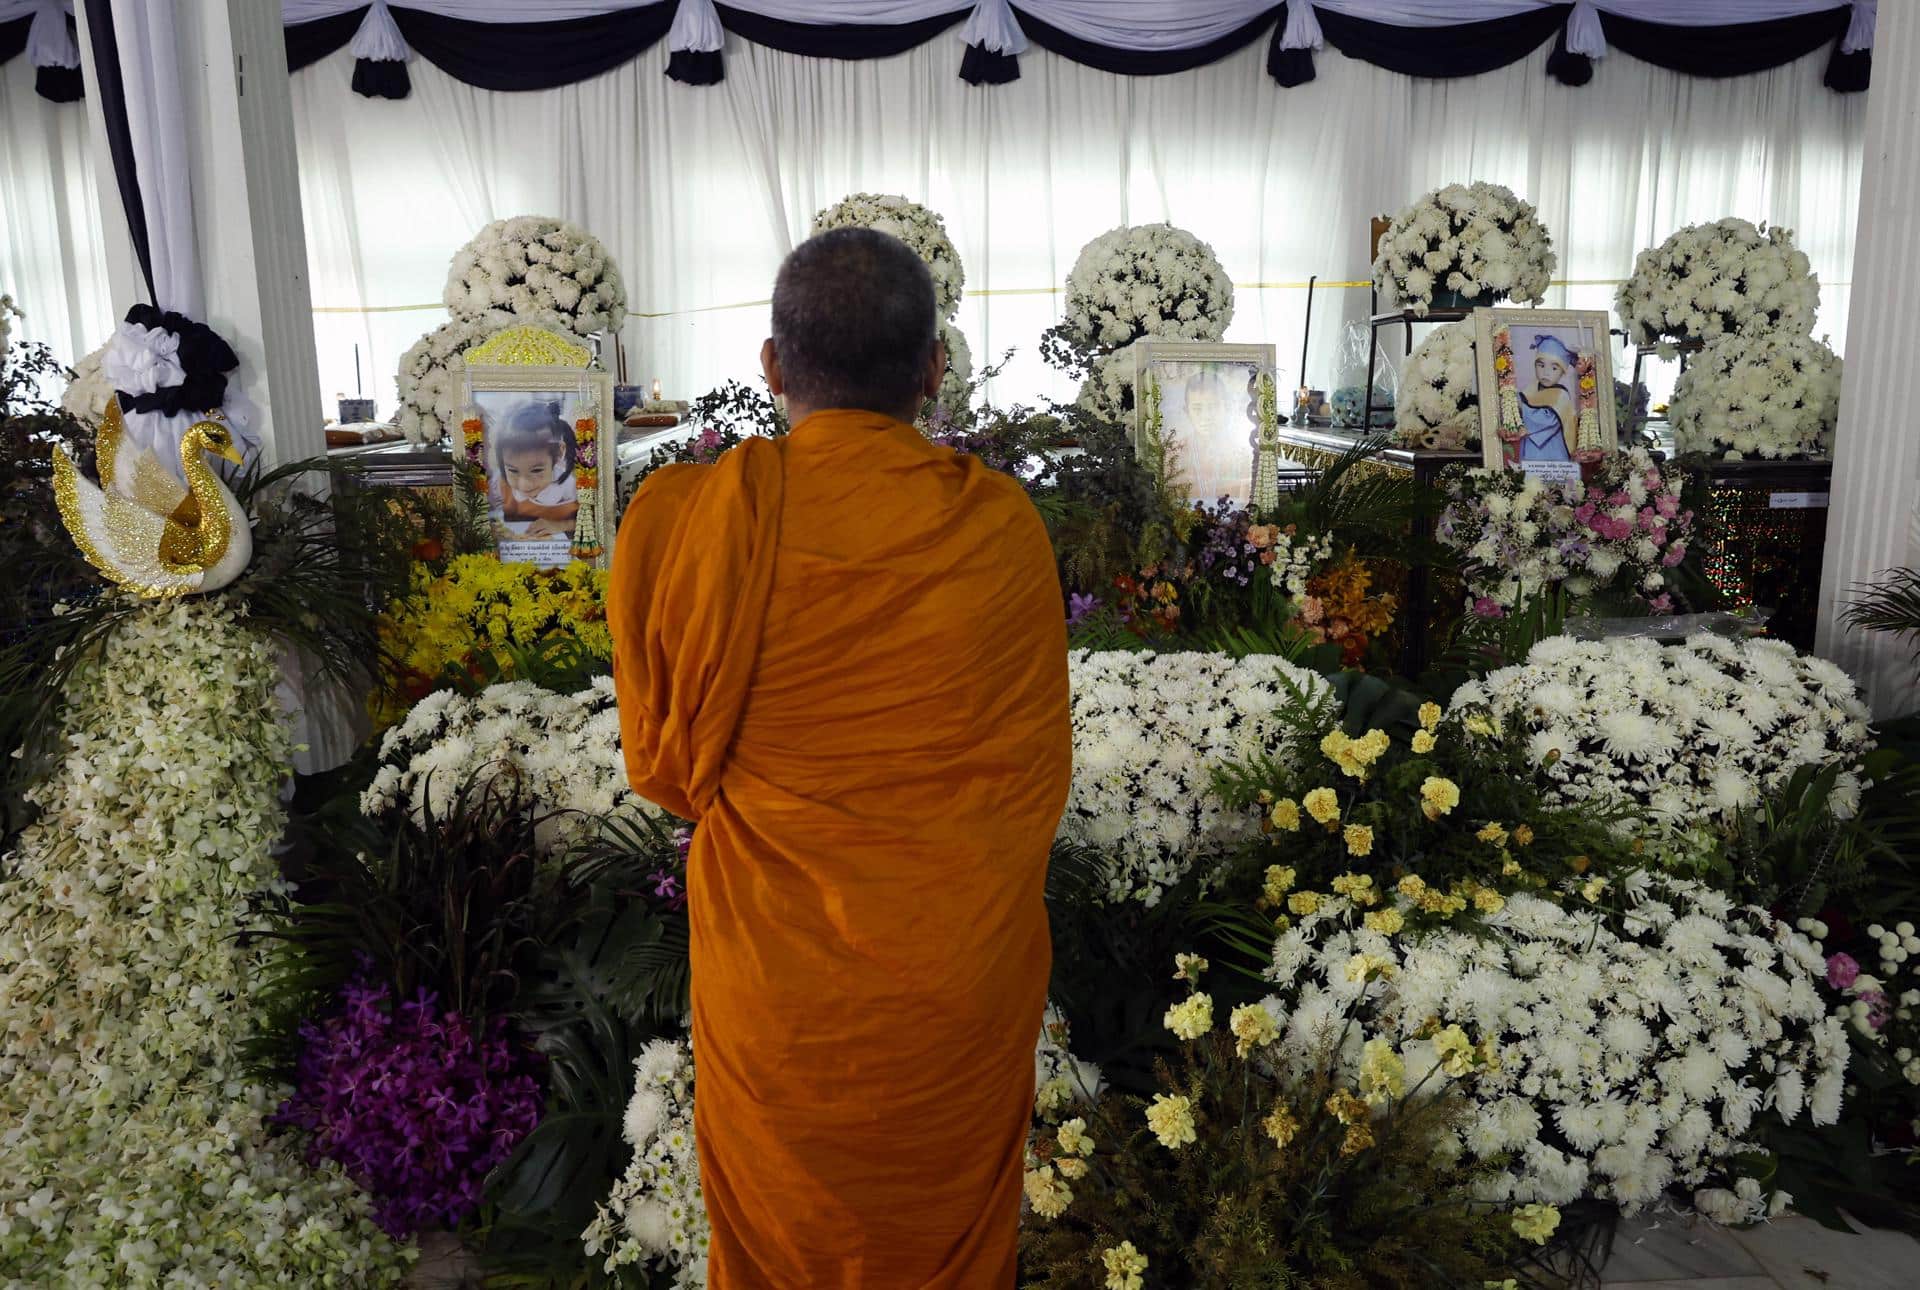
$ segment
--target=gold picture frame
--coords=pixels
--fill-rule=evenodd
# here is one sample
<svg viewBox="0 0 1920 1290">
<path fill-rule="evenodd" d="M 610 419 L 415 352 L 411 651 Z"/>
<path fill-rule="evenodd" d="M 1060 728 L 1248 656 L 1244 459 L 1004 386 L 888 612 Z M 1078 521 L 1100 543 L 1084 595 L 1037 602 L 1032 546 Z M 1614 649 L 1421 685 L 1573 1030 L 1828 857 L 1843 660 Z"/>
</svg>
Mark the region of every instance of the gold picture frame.
<svg viewBox="0 0 1920 1290">
<path fill-rule="evenodd" d="M 609 566 L 617 521 L 615 491 L 617 429 L 612 424 L 613 382 L 611 373 L 595 369 L 590 349 L 538 327 L 520 326 L 504 330 L 467 352 L 460 451 L 487 488 L 496 554 L 503 562 L 559 567 L 578 559 L 603 569 Z"/>
<path fill-rule="evenodd" d="M 1473 315 L 1483 462 L 1490 469 L 1519 469 L 1545 478 L 1578 480 L 1580 464 L 1615 452 L 1618 444 L 1612 370 L 1611 316 L 1603 311 L 1478 308 Z"/>
<path fill-rule="evenodd" d="M 1237 344 L 1146 340 L 1133 345 L 1135 405 L 1132 435 L 1136 453 L 1156 474 L 1170 473 L 1185 483 L 1189 501 L 1211 503 L 1224 496 L 1242 505 L 1272 506 L 1277 500 L 1266 480 L 1278 481 L 1278 433 L 1273 386 L 1277 352 L 1272 344 Z"/>
</svg>

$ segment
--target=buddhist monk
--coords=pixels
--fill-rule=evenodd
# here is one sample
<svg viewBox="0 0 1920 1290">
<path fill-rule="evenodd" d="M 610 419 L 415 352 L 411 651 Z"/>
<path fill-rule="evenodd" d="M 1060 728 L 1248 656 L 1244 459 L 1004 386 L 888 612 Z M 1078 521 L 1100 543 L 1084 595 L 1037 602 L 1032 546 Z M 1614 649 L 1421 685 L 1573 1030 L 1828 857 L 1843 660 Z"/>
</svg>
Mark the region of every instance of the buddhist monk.
<svg viewBox="0 0 1920 1290">
<path fill-rule="evenodd" d="M 819 1287 L 968 1290 L 1014 1284 L 1022 1167 L 1050 955 L 1042 882 L 1069 782 L 1071 746 L 1063 604 L 1045 528 L 1015 479 L 925 440 L 911 422 L 945 369 L 929 272 L 902 242 L 871 230 L 841 229 L 807 240 L 779 269 L 762 364 L 794 427 L 784 440 L 749 440 L 710 465 L 673 465 L 651 475 L 630 505 L 619 533 L 608 605 L 626 768 L 635 791 L 698 824 L 689 861 L 696 1137 L 712 1234 L 710 1284 L 718 1290 Z"/>
</svg>

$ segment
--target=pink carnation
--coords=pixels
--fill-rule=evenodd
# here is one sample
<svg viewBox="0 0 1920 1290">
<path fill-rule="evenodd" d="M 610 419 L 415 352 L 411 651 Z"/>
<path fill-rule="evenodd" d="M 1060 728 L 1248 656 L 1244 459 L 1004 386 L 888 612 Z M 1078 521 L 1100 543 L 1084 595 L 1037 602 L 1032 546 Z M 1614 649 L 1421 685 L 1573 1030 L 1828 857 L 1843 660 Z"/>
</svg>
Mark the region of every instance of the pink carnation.
<svg viewBox="0 0 1920 1290">
<path fill-rule="evenodd" d="M 1838 990 L 1844 990 L 1851 986 L 1860 974 L 1860 968 L 1858 962 L 1845 952 L 1832 954 L 1827 960 L 1826 978 L 1830 986 Z"/>
</svg>

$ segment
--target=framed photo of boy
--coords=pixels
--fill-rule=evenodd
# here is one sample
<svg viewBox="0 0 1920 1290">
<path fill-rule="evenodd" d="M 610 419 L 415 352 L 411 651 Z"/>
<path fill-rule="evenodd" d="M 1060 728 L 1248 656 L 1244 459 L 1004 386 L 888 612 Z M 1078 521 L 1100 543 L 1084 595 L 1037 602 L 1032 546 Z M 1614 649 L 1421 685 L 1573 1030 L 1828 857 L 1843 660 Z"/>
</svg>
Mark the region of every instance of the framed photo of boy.
<svg viewBox="0 0 1920 1290">
<path fill-rule="evenodd" d="M 500 561 L 554 568 L 579 560 L 607 567 L 615 524 L 614 469 L 599 470 L 604 444 L 615 442 L 610 415 L 613 399 L 611 373 L 570 366 L 471 363 L 466 367 L 469 414 L 463 425 L 468 457 L 484 475 L 495 551 Z"/>
<path fill-rule="evenodd" d="M 1579 481 L 1579 464 L 1612 452 L 1618 447 L 1611 361 L 1610 316 L 1607 312 L 1482 308 L 1474 310 L 1475 346 L 1484 464 L 1490 468 L 1516 469 L 1548 479 Z"/>
<path fill-rule="evenodd" d="M 1224 496 L 1244 506 L 1252 500 L 1261 449 L 1261 386 L 1275 369 L 1274 345 L 1149 341 L 1135 344 L 1135 451 L 1148 452 L 1144 414 L 1149 386 L 1158 394 L 1158 429 L 1192 503 L 1214 503 Z"/>
</svg>

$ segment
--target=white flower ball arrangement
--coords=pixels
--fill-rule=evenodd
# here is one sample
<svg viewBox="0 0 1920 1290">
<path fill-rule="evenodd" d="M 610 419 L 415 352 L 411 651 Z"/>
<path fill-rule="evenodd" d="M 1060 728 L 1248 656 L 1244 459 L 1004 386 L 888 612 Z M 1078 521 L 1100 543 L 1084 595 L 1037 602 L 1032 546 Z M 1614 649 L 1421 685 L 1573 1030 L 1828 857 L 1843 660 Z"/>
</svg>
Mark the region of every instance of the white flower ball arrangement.
<svg viewBox="0 0 1920 1290">
<path fill-rule="evenodd" d="M 1223 336 L 1234 315 L 1233 285 L 1211 246 L 1189 232 L 1164 223 L 1110 229 L 1084 247 L 1068 275 L 1062 321 L 1042 336 L 1042 353 L 1049 363 L 1086 381 L 1079 396 L 1082 406 L 1115 415 L 1131 405 L 1132 361 L 1124 349 L 1142 339 L 1217 341 Z"/>
<path fill-rule="evenodd" d="M 1769 330 L 1805 335 L 1811 332 L 1819 299 L 1819 285 L 1806 255 L 1793 245 L 1791 230 L 1728 218 L 1680 229 L 1658 246 L 1639 253 L 1633 274 L 1616 292 L 1615 309 L 1634 344 L 1658 345 L 1663 356 L 1673 357 L 1676 341 L 1708 341 L 1724 333 Z"/>
<path fill-rule="evenodd" d="M 278 1095 L 249 1074 L 244 1045 L 254 1027 L 248 991 L 264 966 L 259 900 L 285 888 L 273 849 L 287 822 L 278 792 L 290 769 L 291 745 L 282 723 L 276 645 L 248 626 L 231 602 L 210 597 L 150 603 L 121 621 L 69 681 L 58 756 L 28 794 L 42 814 L 0 861 L 0 1287 L 395 1285 L 409 1260 L 372 1222 L 370 1200 L 336 1167 L 309 1168 L 271 1126 Z"/>
<path fill-rule="evenodd" d="M 939 215 L 928 208 L 899 195 L 855 193 L 815 214 L 810 231 L 815 234 L 840 227 L 866 227 L 900 238 L 924 260 L 933 278 L 938 312 L 942 319 L 951 319 L 960 304 L 965 280 L 964 268 Z"/>
<path fill-rule="evenodd" d="M 434 443 L 457 428 L 463 396 L 465 352 L 492 335 L 492 329 L 476 322 L 456 319 L 443 324 L 421 338 L 402 355 L 397 375 L 398 407 L 396 423 L 409 440 L 420 443 Z"/>
<path fill-rule="evenodd" d="M 1723 829 L 1802 768 L 1841 765 L 1831 800 L 1836 813 L 1850 816 L 1857 807 L 1862 787 L 1855 765 L 1873 747 L 1866 711 L 1848 674 L 1827 660 L 1798 654 L 1784 642 L 1769 639 L 1733 640 L 1701 633 L 1676 646 L 1636 637 L 1587 642 L 1559 635 L 1538 643 L 1521 664 L 1500 669 L 1455 691 L 1453 710 L 1486 709 L 1497 722 L 1516 721 L 1553 799 L 1568 806 L 1588 802 L 1633 808 L 1639 827 L 1682 833 L 1695 829 Z"/>
<path fill-rule="evenodd" d="M 1437 328 L 1410 354 L 1400 376 L 1395 408 L 1397 434 L 1403 447 L 1439 450 L 1459 450 L 1478 447 L 1480 442 L 1474 333 L 1470 323 L 1452 323 Z"/>
<path fill-rule="evenodd" d="M 622 1267 L 641 1265 L 672 1271 L 675 1290 L 694 1290 L 706 1286 L 711 1227 L 704 1205 L 695 1141 L 694 1096 L 695 1065 L 690 1041 L 658 1038 L 648 1043 L 635 1061 L 634 1091 L 624 1116 L 623 1133 L 634 1154 L 629 1165 L 581 1236 L 588 1256 L 607 1255 L 602 1269 L 610 1275 Z"/>
<path fill-rule="evenodd" d="M 1427 315 L 1437 292 L 1451 292 L 1477 305 L 1491 305 L 1504 298 L 1534 304 L 1543 300 L 1556 263 L 1550 237 L 1539 221 L 1535 208 L 1503 185 L 1479 182 L 1448 185 L 1425 195 L 1398 214 L 1380 240 L 1373 270 L 1376 286 L 1418 316 Z"/>
<path fill-rule="evenodd" d="M 74 376 L 61 397 L 61 409 L 77 420 L 97 428 L 104 420 L 108 403 L 116 395 L 113 385 L 106 375 L 103 364 L 107 346 L 103 344 L 77 361 L 74 367 Z"/>
<path fill-rule="evenodd" d="M 1719 454 L 1730 460 L 1753 458 L 1825 457 L 1831 452 L 1839 407 L 1843 361 L 1824 343 L 1808 336 L 1784 330 L 1725 334 L 1708 343 L 1679 377 L 1669 405 L 1677 452 Z"/>
<path fill-rule="evenodd" d="M 1238 660 L 1212 653 L 1073 652 L 1070 656 L 1074 742 L 1073 778 L 1059 833 L 1062 839 L 1101 849 L 1112 858 L 1105 897 L 1112 902 L 1136 900 L 1151 907 L 1201 860 L 1219 857 L 1259 835 L 1258 814 L 1227 811 L 1210 789 L 1213 767 L 1273 755 L 1284 741 L 1285 718 L 1303 696 L 1312 701 L 1329 692 L 1325 679 L 1274 657 L 1254 656 Z"/>
<path fill-rule="evenodd" d="M 1698 882 L 1640 871 L 1621 880 L 1624 914 L 1517 893 L 1479 929 L 1388 936 L 1365 928 L 1348 897 L 1332 896 L 1278 937 L 1269 975 L 1279 989 L 1266 1003 L 1282 1033 L 1275 1056 L 1304 1068 L 1344 1039 L 1339 1061 L 1351 1071 L 1362 1063 L 1361 1034 L 1389 1036 L 1406 1062 L 1406 1086 L 1415 1088 L 1445 1060 L 1429 1026 L 1458 1027 L 1458 1044 L 1489 1044 L 1497 1062 L 1463 1082 L 1472 1117 L 1442 1151 L 1506 1165 L 1482 1189 L 1490 1202 L 1563 1204 L 1585 1195 L 1614 1200 L 1631 1213 L 1656 1201 L 1669 1185 L 1697 1186 L 1754 1144 L 1755 1119 L 1764 1106 L 1786 1121 L 1837 1122 L 1849 1053 L 1844 1021 L 1829 1013 L 1818 988 L 1825 966 L 1819 947 L 1758 908 L 1736 908 L 1724 895 Z M 1353 970 L 1359 955 L 1372 956 L 1374 972 Z"/>
<path fill-rule="evenodd" d="M 974 370 L 971 348 L 963 332 L 952 321 L 940 320 L 938 334 L 947 351 L 947 368 L 936 402 L 956 411 L 965 401 Z"/>
<path fill-rule="evenodd" d="M 655 816 L 659 809 L 631 792 L 622 758 L 613 679 L 603 675 L 579 693 L 558 693 L 526 681 L 495 684 L 470 697 L 448 690 L 433 691 L 382 737 L 379 767 L 360 801 L 363 812 L 373 818 L 403 809 L 418 818 L 444 818 L 459 795 L 503 775 L 514 776 L 530 805 L 546 816 L 537 829 L 539 843 L 549 850 L 558 849 L 595 820 L 624 809 Z"/>
<path fill-rule="evenodd" d="M 0 294 L 0 364 L 4 364 L 9 350 L 12 327 L 11 320 L 16 317 L 24 317 L 10 295 Z"/>
<path fill-rule="evenodd" d="M 442 298 L 452 318 L 483 324 L 492 332 L 527 321 L 556 326 L 580 336 L 618 329 L 627 316 L 626 293 L 621 277 L 601 241 L 576 225 L 550 217 L 522 216 L 490 222 L 453 256 Z"/>
</svg>

